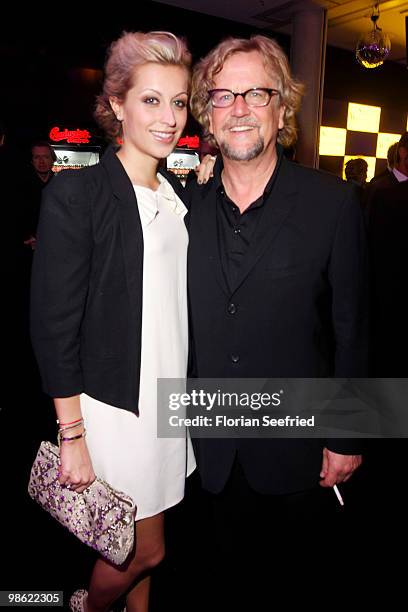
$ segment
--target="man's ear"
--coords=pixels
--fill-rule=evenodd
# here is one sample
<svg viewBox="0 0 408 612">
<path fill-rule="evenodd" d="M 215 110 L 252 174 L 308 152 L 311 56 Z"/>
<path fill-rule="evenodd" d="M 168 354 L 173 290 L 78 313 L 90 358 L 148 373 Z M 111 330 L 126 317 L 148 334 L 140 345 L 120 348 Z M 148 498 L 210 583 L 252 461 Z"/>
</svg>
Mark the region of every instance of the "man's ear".
<svg viewBox="0 0 408 612">
<path fill-rule="evenodd" d="M 122 121 L 122 105 L 120 101 L 119 101 L 117 97 L 111 96 L 109 100 L 110 105 L 116 117 L 119 121 Z"/>
</svg>

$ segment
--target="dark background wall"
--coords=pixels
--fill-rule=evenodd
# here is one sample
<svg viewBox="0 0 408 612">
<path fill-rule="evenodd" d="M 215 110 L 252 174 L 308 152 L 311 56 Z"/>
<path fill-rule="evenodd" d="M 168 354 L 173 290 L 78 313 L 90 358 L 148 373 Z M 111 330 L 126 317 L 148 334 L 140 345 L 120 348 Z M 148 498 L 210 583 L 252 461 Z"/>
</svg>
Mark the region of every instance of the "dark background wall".
<svg viewBox="0 0 408 612">
<path fill-rule="evenodd" d="M 324 98 L 350 101 L 384 107 L 391 107 L 406 113 L 408 112 L 408 71 L 406 66 L 392 62 L 386 62 L 381 66 L 375 69 L 365 69 L 358 64 L 353 53 L 342 49 L 327 47 Z"/>
<path fill-rule="evenodd" d="M 50 22 L 37 16 L 32 23 L 27 21 L 15 28 L 5 29 L 0 40 L 0 84 L 3 93 L 0 97 L 0 117 L 7 127 L 11 138 L 22 144 L 38 137 L 47 138 L 49 126 L 58 125 L 72 129 L 76 127 L 95 129 L 92 118 L 95 97 L 100 90 L 103 66 L 107 47 L 124 31 L 168 30 L 186 38 L 194 60 L 198 59 L 227 35 L 248 37 L 254 30 L 244 25 L 150 2 L 139 2 L 134 10 L 121 8 L 115 14 L 110 7 L 109 14 L 96 20 L 94 16 L 75 15 L 67 9 L 64 21 L 50 27 Z M 288 52 L 289 39 L 278 35 L 278 39 Z"/>
<path fill-rule="evenodd" d="M 109 43 L 126 30 L 166 29 L 185 37 L 196 60 L 227 35 L 247 37 L 255 31 L 252 27 L 151 2 L 138 2 L 132 8 L 124 9 L 123 4 L 115 11 L 111 5 L 108 13 L 96 10 L 91 16 L 78 11 L 68 5 L 65 12 L 46 15 L 42 6 L 34 17 L 21 20 L 3 21 L 0 43 L 0 119 L 6 124 L 10 140 L 21 150 L 26 150 L 29 142 L 36 138 L 47 138 L 50 127 L 57 125 L 63 128 L 89 128 L 94 134 L 96 129 L 92 117 L 95 96 L 100 90 L 103 63 Z M 378 69 L 370 71 L 359 67 L 352 52 L 328 48 L 326 65 L 325 98 L 354 101 L 407 110 L 408 72 L 403 66 L 387 63 Z M 290 38 L 280 34 L 273 34 L 289 54 Z M 194 122 L 190 120 L 188 131 L 195 130 Z"/>
</svg>

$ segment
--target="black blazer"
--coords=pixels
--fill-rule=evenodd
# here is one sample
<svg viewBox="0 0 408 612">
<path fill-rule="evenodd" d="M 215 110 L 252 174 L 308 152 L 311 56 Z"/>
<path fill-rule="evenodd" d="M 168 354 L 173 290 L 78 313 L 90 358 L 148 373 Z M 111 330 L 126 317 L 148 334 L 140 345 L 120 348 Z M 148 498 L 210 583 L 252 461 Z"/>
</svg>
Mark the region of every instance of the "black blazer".
<svg viewBox="0 0 408 612">
<path fill-rule="evenodd" d="M 217 233 L 215 181 L 202 187 L 192 182 L 188 189 L 190 202 L 188 276 L 192 334 L 194 338 L 195 374 L 199 377 L 219 378 L 248 377 L 358 377 L 367 375 L 367 287 L 365 234 L 360 206 L 353 186 L 327 174 L 300 166 L 283 158 L 272 190 L 265 204 L 239 277 L 233 288 L 229 291 L 222 269 Z M 319 482 L 323 443 L 336 452 L 352 454 L 361 448 L 354 440 L 202 439 L 195 442 L 196 454 L 204 487 L 218 493 L 225 485 L 236 451 L 253 488 L 263 493 L 284 493 L 308 488 Z"/>
<path fill-rule="evenodd" d="M 141 349 L 143 265 L 143 234 L 134 190 L 130 180 L 113 148 L 109 148 L 99 164 L 79 171 L 65 171 L 59 174 L 44 191 L 38 230 L 38 240 L 33 263 L 31 301 L 31 334 L 45 392 L 54 397 L 68 397 L 84 392 L 103 402 L 137 413 L 138 407 Z M 162 171 L 180 197 L 185 192 L 178 180 L 172 174 Z"/>
</svg>

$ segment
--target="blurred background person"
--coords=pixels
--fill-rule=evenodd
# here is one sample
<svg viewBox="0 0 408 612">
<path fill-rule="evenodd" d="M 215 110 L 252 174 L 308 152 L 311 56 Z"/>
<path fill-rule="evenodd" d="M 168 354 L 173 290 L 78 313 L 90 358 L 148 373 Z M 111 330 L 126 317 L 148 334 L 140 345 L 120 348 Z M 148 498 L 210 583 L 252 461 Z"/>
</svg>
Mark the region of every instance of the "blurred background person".
<svg viewBox="0 0 408 612">
<path fill-rule="evenodd" d="M 56 157 L 55 151 L 50 144 L 44 141 L 36 141 L 31 147 L 31 168 L 28 172 L 23 183 L 23 194 L 24 200 L 22 204 L 23 208 L 23 222 L 24 244 L 30 247 L 34 251 L 36 243 L 36 234 L 40 211 L 42 191 L 45 186 L 49 184 L 54 175 L 52 170 Z"/>
<path fill-rule="evenodd" d="M 364 186 L 367 180 L 367 176 L 368 164 L 364 159 L 360 158 L 356 158 L 348 161 L 345 166 L 345 170 L 346 180 L 355 184 L 360 187 Z"/>
<path fill-rule="evenodd" d="M 374 180 L 370 182 L 365 191 L 363 200 L 364 212 L 367 225 L 370 225 L 370 216 L 371 218 L 374 203 L 377 198 L 377 192 L 382 190 L 391 188 L 408 179 L 408 132 L 405 132 L 397 143 L 391 146 L 388 152 L 388 169 Z M 384 200 L 383 195 L 379 199 Z"/>
<path fill-rule="evenodd" d="M 396 153 L 398 145 L 398 142 L 393 143 L 388 149 L 387 154 L 387 167 L 383 171 L 376 175 L 371 179 L 370 184 L 374 184 L 376 181 L 388 176 L 392 171 L 394 167 Z"/>
<path fill-rule="evenodd" d="M 408 132 L 405 132 L 398 143 L 396 148 L 394 162 L 394 166 L 392 172 L 398 182 L 405 182 L 408 178 Z"/>
<path fill-rule="evenodd" d="M 408 250 L 406 237 L 408 226 L 408 133 L 407 131 L 396 145 L 394 153 L 394 166 L 388 176 L 378 180 L 370 194 L 370 210 L 368 227 L 369 235 L 371 269 L 372 351 L 372 375 L 379 377 L 408 377 L 408 368 L 406 354 L 408 343 L 408 291 L 406 287 L 405 277 L 408 264 Z"/>
</svg>

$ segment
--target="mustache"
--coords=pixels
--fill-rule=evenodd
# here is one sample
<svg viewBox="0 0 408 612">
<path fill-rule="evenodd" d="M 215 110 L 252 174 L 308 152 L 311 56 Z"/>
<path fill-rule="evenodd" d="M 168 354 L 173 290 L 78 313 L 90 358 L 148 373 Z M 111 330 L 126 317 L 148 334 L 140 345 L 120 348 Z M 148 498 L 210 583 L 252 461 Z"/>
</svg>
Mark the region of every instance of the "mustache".
<svg viewBox="0 0 408 612">
<path fill-rule="evenodd" d="M 256 127 L 254 128 L 260 127 L 258 122 L 255 120 L 246 118 L 240 121 L 235 120 L 233 121 L 228 121 L 224 124 L 223 129 L 224 131 L 229 130 L 232 128 L 244 126 L 248 127 Z"/>
</svg>

